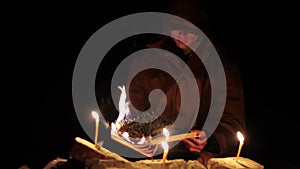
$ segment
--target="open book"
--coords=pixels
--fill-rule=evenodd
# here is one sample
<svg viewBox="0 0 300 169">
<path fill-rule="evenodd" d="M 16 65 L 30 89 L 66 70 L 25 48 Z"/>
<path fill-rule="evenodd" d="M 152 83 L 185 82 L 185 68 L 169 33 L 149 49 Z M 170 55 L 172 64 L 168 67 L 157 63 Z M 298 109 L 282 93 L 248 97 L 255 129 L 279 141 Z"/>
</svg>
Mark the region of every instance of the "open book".
<svg viewBox="0 0 300 169">
<path fill-rule="evenodd" d="M 150 137 L 141 139 L 139 142 L 135 142 L 131 140 L 125 135 L 123 135 L 111 132 L 111 138 L 116 141 L 148 157 L 152 157 L 155 153 L 157 149 L 160 145 L 162 141 L 166 141 L 166 138 L 164 137 L 156 137 L 154 138 Z M 186 133 L 182 134 L 172 135 L 167 139 L 167 142 L 171 142 L 181 140 L 185 138 L 192 138 L 199 137 L 201 136 L 196 133 Z"/>
</svg>

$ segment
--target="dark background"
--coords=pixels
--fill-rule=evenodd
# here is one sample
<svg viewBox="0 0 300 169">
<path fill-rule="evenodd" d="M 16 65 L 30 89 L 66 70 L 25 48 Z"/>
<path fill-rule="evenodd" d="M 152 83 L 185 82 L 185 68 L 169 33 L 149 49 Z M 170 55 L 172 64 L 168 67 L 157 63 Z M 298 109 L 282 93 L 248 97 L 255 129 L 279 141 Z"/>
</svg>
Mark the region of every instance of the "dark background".
<svg viewBox="0 0 300 169">
<path fill-rule="evenodd" d="M 154 1 L 128 2 L 110 1 L 105 4 L 46 4 L 25 4 L 5 6 L 1 6 L 1 32 L 4 42 L 1 46 L 2 100 L 2 114 L 6 116 L 2 120 L 2 138 L 4 149 L 8 145 L 9 151 L 4 155 L 10 160 L 16 169 L 22 165 L 27 165 L 32 168 L 42 168 L 50 161 L 57 157 L 66 158 L 76 136 L 89 139 L 82 129 L 77 119 L 72 100 L 72 74 L 75 63 L 81 49 L 90 36 L 104 25 L 115 19 L 131 13 L 150 11 L 159 11 L 164 7 L 164 2 Z M 222 42 L 230 52 L 240 60 L 241 64 L 246 99 L 247 131 L 241 156 L 248 157 L 262 164 L 267 168 L 296 168 L 296 159 L 299 148 L 297 137 L 299 128 L 297 116 L 298 111 L 298 64 L 296 60 L 299 56 L 298 47 L 299 30 L 296 25 L 299 19 L 296 5 L 287 1 L 282 2 L 260 1 L 243 2 L 239 1 L 224 2 L 210 1 L 207 8 L 210 17 L 210 21 Z"/>
</svg>

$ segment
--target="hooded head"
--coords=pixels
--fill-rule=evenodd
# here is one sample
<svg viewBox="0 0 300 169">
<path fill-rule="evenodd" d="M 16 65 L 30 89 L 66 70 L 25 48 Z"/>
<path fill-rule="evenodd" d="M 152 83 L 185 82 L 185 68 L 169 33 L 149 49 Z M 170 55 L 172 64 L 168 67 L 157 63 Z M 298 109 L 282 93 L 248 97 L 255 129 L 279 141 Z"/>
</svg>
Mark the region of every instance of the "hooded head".
<svg viewBox="0 0 300 169">
<path fill-rule="evenodd" d="M 172 18 L 169 22 L 164 25 L 164 31 L 166 31 L 166 33 L 170 33 L 171 37 L 175 39 L 176 44 L 180 47 L 180 42 L 184 42 L 184 43 L 189 45 L 189 47 L 192 42 L 193 43 L 192 48 L 196 48 L 199 44 L 202 36 L 200 32 L 199 34 L 199 28 L 201 31 L 208 21 L 208 16 L 206 10 L 205 12 L 206 7 L 204 3 L 200 0 L 172 0 L 167 3 L 167 5 L 164 11 L 166 13 L 174 15 L 188 21 L 189 22 L 184 22 L 180 19 Z M 177 38 L 178 42 L 176 40 Z M 184 46 L 186 45 L 181 45 Z"/>
<path fill-rule="evenodd" d="M 162 30 L 165 34 L 169 34 L 173 38 L 171 42 L 176 42 L 174 43 L 170 43 L 169 38 L 165 38 L 162 35 L 162 40 L 158 39 L 158 40 L 154 39 L 148 46 L 153 47 L 162 46 L 168 49 L 179 47 L 180 49 L 185 50 L 184 53 L 189 53 L 191 52 L 186 50 L 188 45 L 193 51 L 200 45 L 203 39 L 203 32 L 205 33 L 208 27 L 208 15 L 206 10 L 208 6 L 201 0 L 169 0 L 166 4 L 164 8 L 163 12 L 169 14 L 176 16 L 183 19 L 174 18 L 173 16 L 168 22 L 162 25 Z M 182 19 L 186 20 L 187 21 L 183 21 Z"/>
</svg>

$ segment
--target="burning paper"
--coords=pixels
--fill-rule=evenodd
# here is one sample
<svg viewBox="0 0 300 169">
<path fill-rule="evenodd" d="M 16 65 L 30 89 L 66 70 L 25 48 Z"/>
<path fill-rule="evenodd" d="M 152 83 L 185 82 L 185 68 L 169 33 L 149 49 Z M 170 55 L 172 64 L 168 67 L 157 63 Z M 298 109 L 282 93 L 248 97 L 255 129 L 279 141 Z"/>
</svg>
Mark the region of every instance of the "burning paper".
<svg viewBox="0 0 300 169">
<path fill-rule="evenodd" d="M 198 137 L 197 133 L 188 133 L 170 136 L 170 132 L 166 129 L 172 125 L 172 123 L 162 118 L 158 118 L 148 123 L 139 123 L 134 121 L 134 119 L 129 119 L 130 113 L 129 106 L 129 102 L 126 101 L 127 97 L 126 92 L 124 84 L 123 86 L 118 86 L 121 92 L 120 96 L 119 105 L 119 115 L 115 123 L 111 122 L 111 136 L 114 140 L 119 142 L 126 146 L 131 148 L 144 155 L 148 157 L 152 157 L 156 151 L 158 146 L 160 145 L 163 140 L 167 139 L 168 142 L 179 140 L 186 138 Z M 143 112 L 140 117 L 138 116 L 133 118 L 144 118 L 153 114 L 150 114 L 156 112 Z"/>
</svg>

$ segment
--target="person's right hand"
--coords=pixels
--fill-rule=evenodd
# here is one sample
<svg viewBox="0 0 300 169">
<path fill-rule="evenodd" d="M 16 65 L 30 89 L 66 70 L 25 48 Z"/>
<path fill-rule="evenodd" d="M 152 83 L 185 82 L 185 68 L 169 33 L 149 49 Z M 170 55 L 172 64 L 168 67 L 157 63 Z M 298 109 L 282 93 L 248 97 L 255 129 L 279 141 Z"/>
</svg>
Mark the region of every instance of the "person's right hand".
<svg viewBox="0 0 300 169">
<path fill-rule="evenodd" d="M 186 147 L 189 151 L 193 153 L 197 153 L 197 154 L 201 152 L 206 145 L 207 144 L 207 140 L 205 132 L 200 130 L 193 130 L 189 132 L 194 132 L 198 134 L 199 136 L 200 134 L 200 137 L 194 138 L 186 138 L 182 140 L 184 143 Z"/>
</svg>

